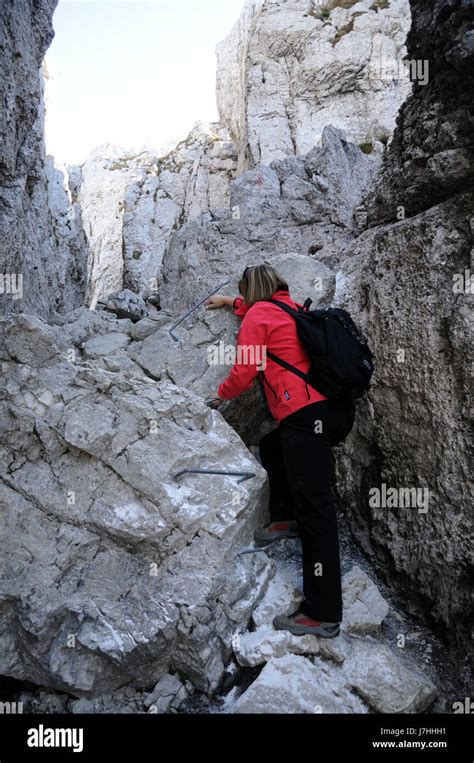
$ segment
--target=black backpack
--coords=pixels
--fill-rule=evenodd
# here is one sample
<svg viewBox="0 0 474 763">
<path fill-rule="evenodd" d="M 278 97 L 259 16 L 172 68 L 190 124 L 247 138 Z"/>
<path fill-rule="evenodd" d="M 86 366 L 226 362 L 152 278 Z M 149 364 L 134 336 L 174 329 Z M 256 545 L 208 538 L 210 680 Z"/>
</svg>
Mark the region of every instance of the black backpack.
<svg viewBox="0 0 474 763">
<path fill-rule="evenodd" d="M 311 365 L 307 374 L 268 351 L 268 357 L 304 380 L 322 394 L 330 399 L 352 398 L 357 399 L 369 390 L 371 377 L 374 369 L 373 355 L 368 346 L 366 338 L 360 333 L 346 310 L 336 308 L 308 310 L 312 300 L 307 299 L 303 306 L 295 310 L 281 302 L 272 299 L 268 301 L 278 306 L 295 319 L 298 335 L 311 361 Z"/>
</svg>

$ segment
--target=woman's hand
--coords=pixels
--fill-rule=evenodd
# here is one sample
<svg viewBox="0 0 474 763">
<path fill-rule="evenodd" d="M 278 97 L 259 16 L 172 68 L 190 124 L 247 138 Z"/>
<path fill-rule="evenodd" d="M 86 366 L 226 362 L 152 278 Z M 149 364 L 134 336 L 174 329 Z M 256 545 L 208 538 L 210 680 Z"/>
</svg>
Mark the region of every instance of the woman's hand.
<svg viewBox="0 0 474 763">
<path fill-rule="evenodd" d="M 211 296 L 206 304 L 206 309 L 214 309 L 223 307 L 227 305 L 231 305 L 232 307 L 235 298 L 217 294 L 212 296 Z"/>
<path fill-rule="evenodd" d="M 217 397 L 218 398 L 212 398 L 205 401 L 205 404 L 209 407 L 216 410 L 223 401 L 221 398 Z"/>
</svg>

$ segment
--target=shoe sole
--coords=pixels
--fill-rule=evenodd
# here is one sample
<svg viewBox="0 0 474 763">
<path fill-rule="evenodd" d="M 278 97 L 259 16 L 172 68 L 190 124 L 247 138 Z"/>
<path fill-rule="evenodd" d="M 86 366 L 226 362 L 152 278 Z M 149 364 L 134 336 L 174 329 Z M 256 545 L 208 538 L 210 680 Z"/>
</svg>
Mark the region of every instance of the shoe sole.
<svg viewBox="0 0 474 763">
<path fill-rule="evenodd" d="M 263 547 L 271 544 L 278 540 L 299 538 L 300 536 L 297 530 L 293 532 L 287 532 L 279 534 L 275 533 L 275 537 L 271 538 L 259 538 L 255 537 L 254 539 L 256 546 Z"/>
<path fill-rule="evenodd" d="M 277 630 L 285 630 L 295 635 L 313 635 L 322 638 L 334 638 L 340 635 L 340 628 L 333 632 L 330 632 L 323 628 L 309 628 L 306 626 L 288 625 L 280 625 L 274 622 L 274 628 Z"/>
</svg>

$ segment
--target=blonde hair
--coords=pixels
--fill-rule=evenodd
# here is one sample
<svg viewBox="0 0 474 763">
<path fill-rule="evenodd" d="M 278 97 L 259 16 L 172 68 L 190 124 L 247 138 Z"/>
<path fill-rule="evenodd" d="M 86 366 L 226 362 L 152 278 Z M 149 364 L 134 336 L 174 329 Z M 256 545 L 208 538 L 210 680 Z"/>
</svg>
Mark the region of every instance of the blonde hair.
<svg viewBox="0 0 474 763">
<path fill-rule="evenodd" d="M 247 305 L 252 305 L 259 301 L 269 300 L 277 290 L 281 289 L 288 290 L 288 286 L 286 282 L 270 264 L 265 263 L 252 266 L 246 268 L 238 285 L 239 291 Z"/>
</svg>

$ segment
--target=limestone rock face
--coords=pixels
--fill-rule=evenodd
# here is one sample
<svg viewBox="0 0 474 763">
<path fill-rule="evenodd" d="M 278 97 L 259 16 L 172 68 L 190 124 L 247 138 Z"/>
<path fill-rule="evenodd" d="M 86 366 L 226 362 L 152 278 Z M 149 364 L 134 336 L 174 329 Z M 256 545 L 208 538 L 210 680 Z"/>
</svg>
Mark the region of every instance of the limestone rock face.
<svg viewBox="0 0 474 763">
<path fill-rule="evenodd" d="M 159 291 L 164 307 L 182 311 L 224 281 L 241 274 L 246 265 L 262 261 L 278 254 L 293 253 L 313 256 L 328 263 L 331 268 L 339 261 L 344 248 L 358 232 L 354 213 L 369 188 L 379 164 L 376 159 L 366 155 L 355 145 L 347 141 L 343 133 L 335 128 L 325 128 L 321 145 L 303 157 L 291 157 L 273 162 L 270 167 L 261 166 L 243 173 L 231 185 L 231 208 L 211 211 L 189 222 L 173 235 L 163 263 L 164 279 Z"/>
<path fill-rule="evenodd" d="M 82 348 L 83 329 L 76 323 L 50 328 L 35 318 L 2 319 L 1 472 L 2 566 L 0 674 L 28 680 L 80 696 L 110 692 L 123 685 L 146 689 L 172 666 L 203 690 L 215 689 L 221 677 L 233 630 L 245 624 L 268 579 L 269 565 L 263 556 L 237 556 L 238 550 L 248 543 L 264 503 L 264 472 L 218 412 L 206 408 L 199 397 L 168 382 L 156 383 L 125 358 L 124 341 L 106 351 L 91 353 L 92 335 Z M 235 476 L 177 474 L 187 468 L 227 469 L 256 475 L 238 485 Z M 97 341 L 114 336 L 129 341 L 123 330 L 104 335 L 103 325 Z M 105 320 L 106 325 L 117 328 L 117 321 Z"/>
<path fill-rule="evenodd" d="M 385 162 L 381 179 L 376 188 L 370 214 L 371 225 L 396 218 L 400 207 L 404 207 L 406 216 L 410 217 L 448 199 L 456 194 L 473 188 L 474 160 L 472 113 L 471 105 L 474 88 L 474 40 L 473 35 L 474 11 L 470 2 L 458 2 L 411 0 L 413 21 L 407 40 L 409 60 L 423 62 L 428 72 L 428 82 L 414 82 L 413 92 L 403 105 L 391 147 Z"/>
<path fill-rule="evenodd" d="M 93 307 L 106 300 L 109 294 L 125 288 L 142 295 L 151 290 L 158 292 L 164 306 L 178 312 L 195 303 L 197 290 L 209 291 L 218 276 L 229 277 L 249 263 L 283 252 L 314 253 L 338 261 L 343 247 L 354 237 L 358 227 L 354 214 L 368 191 L 381 158 L 366 155 L 334 127 L 324 130 L 320 146 L 304 157 L 292 157 L 273 163 L 271 167 L 258 167 L 236 178 L 236 154 L 225 130 L 215 125 L 212 130 L 198 124 L 188 137 L 166 157 L 159 158 L 146 152 L 134 157 L 112 146 L 98 147 L 80 170 L 74 170 L 84 230 L 88 247 L 88 303 Z"/>
<path fill-rule="evenodd" d="M 87 241 L 83 228 L 82 213 L 75 187 L 75 178 L 70 175 L 67 167 L 56 162 L 54 157 L 47 155 L 45 162 L 45 173 L 47 200 L 51 221 L 51 239 L 53 262 L 49 261 L 49 268 L 54 264 L 60 297 L 53 307 L 63 313 L 83 305 L 87 288 L 88 276 L 87 264 L 88 260 Z"/>
<path fill-rule="evenodd" d="M 40 69 L 44 54 L 53 37 L 51 18 L 58 0 L 39 0 L 33 6 L 25 0 L 14 3 L 3 3 L 0 12 L 0 66 L 2 74 L 0 85 L 1 110 L 0 115 L 0 260 L 2 279 L 0 294 L 0 312 L 26 312 L 47 316 L 57 310 L 72 309 L 82 303 L 85 287 L 85 267 L 78 228 L 77 235 L 62 236 L 66 219 L 71 220 L 71 214 L 66 208 L 68 201 L 60 179 L 53 177 L 46 167 L 43 129 L 44 115 Z M 51 198 L 59 216 L 54 220 L 48 207 Z"/>
<path fill-rule="evenodd" d="M 469 305 L 472 295 L 454 290 L 470 263 L 472 195 L 462 194 L 401 222 L 378 226 L 363 233 L 347 251 L 348 256 L 338 275 L 335 302 L 350 309 L 365 333 L 375 354 L 376 370 L 373 388 L 368 398 L 358 404 L 357 425 L 342 448 L 337 467 L 341 504 L 357 540 L 378 564 L 382 574 L 402 591 L 406 601 L 420 599 L 436 621 L 449 627 L 448 638 L 463 640 L 462 632 L 470 627 L 470 512 L 469 421 L 472 330 Z M 396 491 L 391 503 L 382 496 L 389 489 Z"/>
<path fill-rule="evenodd" d="M 83 166 L 78 191 L 83 214 L 84 228 L 89 246 L 89 267 L 90 275 L 88 302 L 92 306 L 112 292 L 127 288 L 139 293 L 159 287 L 162 277 L 162 264 L 172 233 L 187 221 L 212 208 L 228 207 L 230 182 L 235 175 L 236 165 L 235 150 L 225 130 L 214 124 L 207 126 L 197 123 L 186 139 L 182 141 L 166 156 L 160 157 L 148 151 L 144 151 L 137 155 L 112 146 L 98 146 Z"/>
<path fill-rule="evenodd" d="M 126 189 L 134 174 L 134 169 L 127 163 L 118 147 L 106 145 L 96 147 L 82 167 L 74 169 L 77 175 L 77 194 L 82 213 L 83 226 L 88 245 L 88 271 L 87 302 L 91 307 L 95 307 L 99 299 L 105 297 L 110 293 L 121 291 L 124 283 L 123 234 L 123 201 Z"/>
<path fill-rule="evenodd" d="M 410 90 L 410 83 L 401 63 L 410 16 L 407 0 L 393 0 L 389 3 L 375 3 L 370 0 L 342 2 L 301 0 L 280 1 L 248 0 L 232 32 L 217 48 L 217 97 L 221 123 L 227 127 L 238 149 L 240 170 L 295 154 L 304 155 L 318 144 L 324 127 L 330 124 L 343 130 L 356 143 L 386 142 L 393 130 L 398 109 Z"/>
<path fill-rule="evenodd" d="M 446 632 L 447 638 L 465 653 L 465 642 L 471 638 L 471 500 L 469 411 L 472 406 L 472 208 L 472 132 L 469 128 L 474 46 L 467 28 L 472 11 L 467 3 L 412 2 L 413 23 L 408 40 L 408 58 L 429 60 L 429 82 L 416 87 L 402 108 L 398 125 L 373 194 L 366 200 L 370 227 L 345 252 L 347 258 L 337 278 L 336 301 L 353 309 L 376 354 L 376 374 L 370 398 L 361 403 L 357 429 L 344 447 L 338 467 L 342 501 L 354 534 L 388 580 L 396 582 L 407 602 L 419 601 Z M 377 503 L 382 491 L 393 488 L 392 502 Z"/>
</svg>

